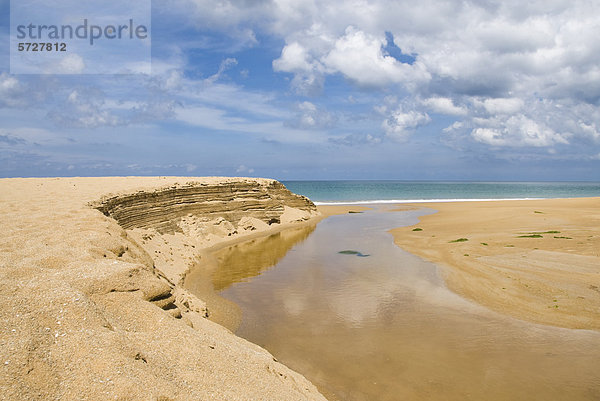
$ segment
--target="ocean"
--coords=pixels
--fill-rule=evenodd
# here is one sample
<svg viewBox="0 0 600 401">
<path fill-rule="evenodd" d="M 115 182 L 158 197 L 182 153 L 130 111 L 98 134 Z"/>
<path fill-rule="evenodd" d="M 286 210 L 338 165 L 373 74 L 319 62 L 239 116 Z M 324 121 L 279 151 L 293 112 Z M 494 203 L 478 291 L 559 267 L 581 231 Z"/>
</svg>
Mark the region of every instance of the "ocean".
<svg viewBox="0 0 600 401">
<path fill-rule="evenodd" d="M 566 198 L 579 197 L 600 197 L 600 182 L 445 182 L 411 181 L 367 180 L 347 180 L 345 181 L 282 181 L 287 188 L 292 192 L 306 196 L 317 204 L 325 205 L 330 204 L 365 203 L 398 203 L 436 201 L 464 201 L 487 200 L 522 199 Z"/>
</svg>

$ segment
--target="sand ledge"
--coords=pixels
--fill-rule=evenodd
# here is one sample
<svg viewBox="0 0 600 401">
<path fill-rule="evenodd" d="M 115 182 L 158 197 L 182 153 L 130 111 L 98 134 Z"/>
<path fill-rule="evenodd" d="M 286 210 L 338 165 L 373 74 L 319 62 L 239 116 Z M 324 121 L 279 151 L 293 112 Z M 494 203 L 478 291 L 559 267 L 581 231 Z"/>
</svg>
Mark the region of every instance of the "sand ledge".
<svg viewBox="0 0 600 401">
<path fill-rule="evenodd" d="M 199 248 L 218 241 L 219 232 L 231 233 L 229 223 L 238 229 L 240 221 L 232 214 L 194 221 L 194 211 L 171 208 L 170 229 L 134 224 L 126 231 L 114 220 L 87 206 L 108 194 L 159 194 L 165 188 L 233 186 L 252 188 L 246 200 L 255 205 L 249 209 L 279 214 L 280 222 L 304 221 L 316 215 L 308 202 L 306 209 L 290 207 L 286 202 L 305 201 L 288 195 L 271 180 L 235 178 L 129 177 L 128 178 L 0 179 L 3 236 L 0 240 L 0 316 L 6 322 L 0 329 L 1 399 L 101 399 L 172 400 L 205 399 L 241 400 L 256 399 L 325 400 L 315 387 L 303 377 L 280 364 L 265 350 L 233 335 L 226 329 L 205 319 L 203 302 L 173 286 L 187 267 L 188 258 Z M 243 231 L 224 238 L 273 228 L 260 217 L 244 211 Z M 206 238 L 191 244 L 190 239 L 205 227 L 214 228 Z M 235 206 L 237 197 L 220 202 Z M 270 190 L 277 194 L 269 198 Z"/>
</svg>

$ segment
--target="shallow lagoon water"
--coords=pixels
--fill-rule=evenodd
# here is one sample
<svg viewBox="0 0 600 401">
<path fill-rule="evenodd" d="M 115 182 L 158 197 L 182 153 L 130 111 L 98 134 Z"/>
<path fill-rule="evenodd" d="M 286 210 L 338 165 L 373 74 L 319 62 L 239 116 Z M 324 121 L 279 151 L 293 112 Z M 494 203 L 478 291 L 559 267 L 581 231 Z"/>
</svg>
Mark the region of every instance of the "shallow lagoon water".
<svg viewBox="0 0 600 401">
<path fill-rule="evenodd" d="M 223 249 L 214 255 L 218 264 L 212 275 L 213 286 L 221 296 L 235 303 L 241 311 L 241 319 L 229 325 L 239 335 L 269 350 L 278 360 L 305 375 L 331 400 L 600 400 L 600 332 L 571 330 L 533 324 L 497 314 L 458 296 L 446 288 L 438 268 L 398 248 L 387 230 L 398 226 L 414 224 L 419 216 L 433 211 L 384 212 L 375 210 L 363 213 L 332 216 L 317 225 Z M 345 250 L 359 251 L 363 258 L 351 253 L 338 253 Z"/>
</svg>

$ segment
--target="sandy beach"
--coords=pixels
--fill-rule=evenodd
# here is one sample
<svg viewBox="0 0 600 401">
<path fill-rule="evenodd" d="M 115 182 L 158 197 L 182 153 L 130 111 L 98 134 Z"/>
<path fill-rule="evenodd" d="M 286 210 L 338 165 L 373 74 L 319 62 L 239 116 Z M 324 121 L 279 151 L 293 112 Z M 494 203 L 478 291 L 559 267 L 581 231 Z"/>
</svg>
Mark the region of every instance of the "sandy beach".
<svg viewBox="0 0 600 401">
<path fill-rule="evenodd" d="M 442 267 L 447 284 L 453 291 L 498 312 L 533 322 L 569 328 L 600 330 L 600 198 L 581 198 L 577 199 L 439 203 L 411 205 L 435 209 L 436 213 L 422 217 L 418 224 L 392 230 L 396 244 L 408 251 Z"/>
<path fill-rule="evenodd" d="M 205 302 L 179 287 L 178 283 L 193 263 L 198 263 L 198 251 L 225 242 L 304 224 L 320 216 L 309 200 L 292 194 L 274 180 L 235 178 L 129 177 L 109 178 L 0 179 L 0 319 L 0 399 L 60 400 L 249 400 L 254 399 L 325 400 L 315 387 L 302 376 L 279 363 L 265 350 L 234 335 L 230 331 L 206 318 L 210 313 Z"/>
<path fill-rule="evenodd" d="M 275 359 L 268 351 L 231 333 L 239 324 L 241 311 L 215 293 L 215 282 L 229 283 L 260 275 L 261 269 L 246 271 L 243 255 L 234 260 L 240 260 L 241 278 L 215 275 L 211 258 L 224 248 L 255 239 L 250 248 L 270 249 L 248 256 L 267 266 L 277 263 L 293 244 L 306 238 L 320 220 L 328 216 L 368 210 L 360 206 L 316 206 L 308 199 L 291 193 L 275 180 L 242 178 L 130 177 L 114 178 L 0 179 L 0 211 L 3 236 L 0 240 L 0 316 L 5 323 L 0 329 L 0 399 L 98 399 L 167 400 L 208 399 L 247 400 L 254 399 L 325 400 L 313 384 Z M 446 284 L 455 292 L 499 313 L 553 326 L 599 330 L 600 326 L 600 229 L 599 198 L 579 199 L 402 205 L 401 210 L 434 209 L 439 212 L 421 217 L 418 224 L 392 230 L 397 245 L 442 267 Z M 192 267 L 206 285 L 193 293 L 183 287 L 183 280 Z M 356 304 L 351 315 L 353 320 L 364 305 Z"/>
</svg>

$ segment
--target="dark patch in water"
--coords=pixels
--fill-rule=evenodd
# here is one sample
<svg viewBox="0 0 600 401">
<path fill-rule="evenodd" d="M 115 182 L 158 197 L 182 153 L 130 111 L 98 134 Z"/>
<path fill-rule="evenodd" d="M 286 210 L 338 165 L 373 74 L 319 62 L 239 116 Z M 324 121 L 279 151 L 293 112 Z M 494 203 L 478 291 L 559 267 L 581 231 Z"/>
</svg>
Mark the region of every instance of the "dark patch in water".
<svg viewBox="0 0 600 401">
<path fill-rule="evenodd" d="M 371 255 L 367 254 L 362 254 L 361 252 L 352 250 L 345 250 L 343 251 L 339 251 L 338 253 L 342 254 L 351 255 L 355 255 L 361 257 L 367 257 Z"/>
</svg>

